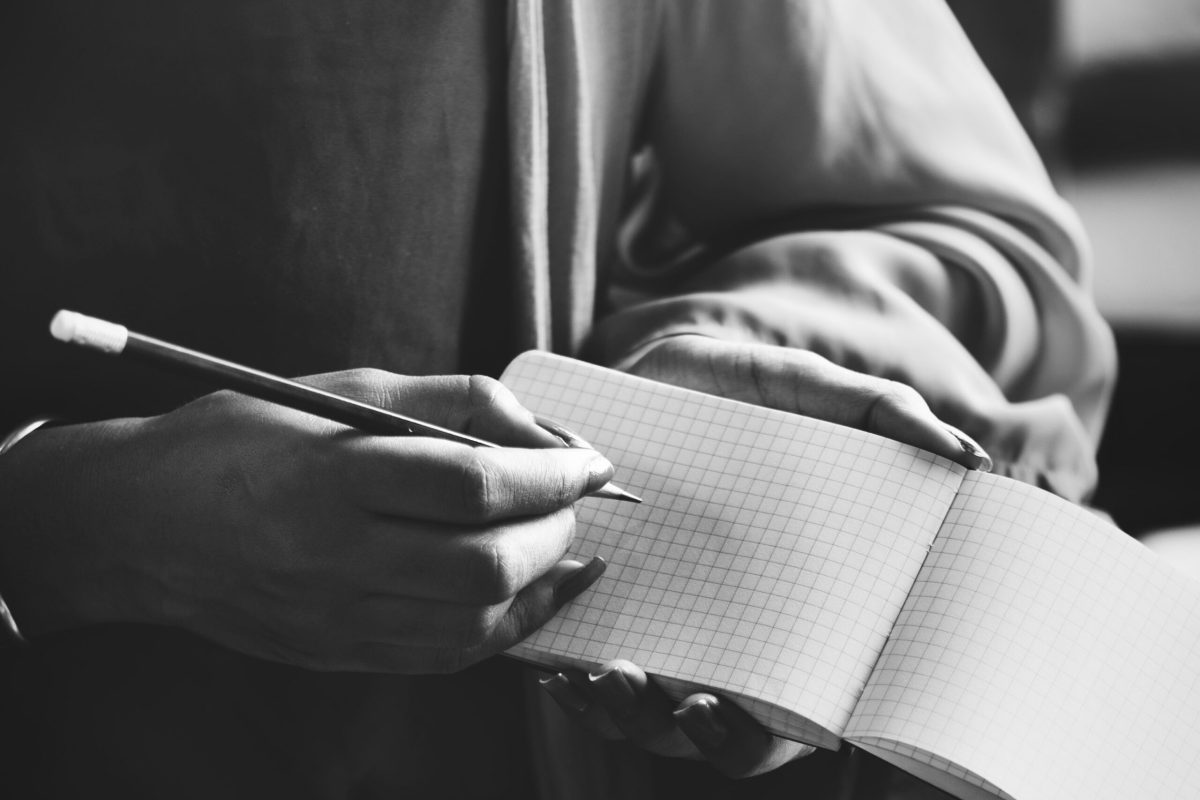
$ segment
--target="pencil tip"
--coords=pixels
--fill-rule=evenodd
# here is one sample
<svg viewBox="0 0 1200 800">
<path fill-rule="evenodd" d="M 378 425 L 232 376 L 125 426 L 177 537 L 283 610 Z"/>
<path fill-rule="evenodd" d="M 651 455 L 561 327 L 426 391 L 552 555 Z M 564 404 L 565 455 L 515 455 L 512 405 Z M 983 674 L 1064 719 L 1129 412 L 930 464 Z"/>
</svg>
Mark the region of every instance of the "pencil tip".
<svg viewBox="0 0 1200 800">
<path fill-rule="evenodd" d="M 591 496 L 609 499 L 614 499 L 639 504 L 643 502 L 641 498 L 611 483 L 610 483 L 591 493 Z"/>
</svg>

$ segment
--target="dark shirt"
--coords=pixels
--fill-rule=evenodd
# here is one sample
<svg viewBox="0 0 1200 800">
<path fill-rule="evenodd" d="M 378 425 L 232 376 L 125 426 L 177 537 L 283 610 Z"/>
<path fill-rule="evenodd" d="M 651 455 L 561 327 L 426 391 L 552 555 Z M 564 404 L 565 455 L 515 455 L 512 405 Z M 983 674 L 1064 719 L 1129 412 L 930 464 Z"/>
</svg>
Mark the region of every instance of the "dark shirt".
<svg viewBox="0 0 1200 800">
<path fill-rule="evenodd" d="M 108 318 L 144 332 L 289 376 L 368 365 L 406 373 L 496 372 L 511 355 L 505 292 L 508 259 L 505 113 L 506 7 L 501 2 L 350 0 L 11 0 L 0 13 L 4 122 L 0 166 L 0 330 L 4 425 L 46 410 L 77 420 L 161 413 L 206 388 L 56 344 L 47 335 L 48 318 L 60 306 Z M 517 797 L 529 794 L 530 777 L 515 666 L 500 658 L 456 676 L 422 677 L 318 674 L 245 658 L 178 631 L 115 626 L 60 634 L 6 664 L 4 725 L 17 742 L 6 754 L 4 794 L 107 797 Z"/>
<path fill-rule="evenodd" d="M 60 306 L 111 318 L 132 328 L 288 375 L 369 366 L 416 374 L 498 370 L 507 358 L 506 279 L 505 4 L 494 2 L 317 2 L 313 0 L 216 0 L 206 3 L 60 0 L 12 0 L 3 12 L 3 86 L 6 121 L 0 167 L 0 261 L 4 285 L 0 311 L 5 387 L 3 422 L 52 409 L 83 418 L 162 412 L 199 391 L 58 347 L 45 336 L 49 316 Z"/>
</svg>

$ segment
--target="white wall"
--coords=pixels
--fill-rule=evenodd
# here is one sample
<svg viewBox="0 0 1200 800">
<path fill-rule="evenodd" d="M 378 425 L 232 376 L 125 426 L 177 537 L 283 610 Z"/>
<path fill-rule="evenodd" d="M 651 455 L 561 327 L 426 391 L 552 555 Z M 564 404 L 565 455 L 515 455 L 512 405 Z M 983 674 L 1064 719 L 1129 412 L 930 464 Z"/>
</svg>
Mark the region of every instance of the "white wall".
<svg viewBox="0 0 1200 800">
<path fill-rule="evenodd" d="M 1190 50 L 1200 54 L 1200 0 L 1063 0 L 1065 46 L 1069 56 L 1076 63 L 1090 64 L 1123 58 L 1167 56 Z"/>
</svg>

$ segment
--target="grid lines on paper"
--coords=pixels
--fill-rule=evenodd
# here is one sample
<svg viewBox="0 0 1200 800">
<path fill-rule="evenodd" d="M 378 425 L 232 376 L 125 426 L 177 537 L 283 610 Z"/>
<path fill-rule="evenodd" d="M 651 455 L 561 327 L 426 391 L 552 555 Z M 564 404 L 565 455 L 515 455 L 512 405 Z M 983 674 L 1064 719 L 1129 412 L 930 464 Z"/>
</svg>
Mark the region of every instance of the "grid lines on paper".
<svg viewBox="0 0 1200 800">
<path fill-rule="evenodd" d="M 1183 797 L 1200 785 L 1200 764 L 1194 755 L 1200 732 L 1200 585 L 1173 571 L 1150 552 L 1092 514 L 1040 490 L 1002 478 L 971 476 L 965 481 L 856 712 L 848 737 L 883 737 L 944 756 L 1015 797 Z"/>
<path fill-rule="evenodd" d="M 849 429 L 659 384 L 545 354 L 523 355 L 503 379 L 527 407 L 577 430 L 616 465 L 615 481 L 646 499 L 638 505 L 589 498 L 579 504 L 575 557 L 604 556 L 611 566 L 602 580 L 512 652 L 531 660 L 592 664 L 619 657 L 631 659 L 653 674 L 758 699 L 799 713 L 829 730 L 840 733 L 961 478 L 961 469 L 911 448 Z M 787 732 L 791 713 L 781 712 L 762 720 L 775 731 Z"/>
</svg>

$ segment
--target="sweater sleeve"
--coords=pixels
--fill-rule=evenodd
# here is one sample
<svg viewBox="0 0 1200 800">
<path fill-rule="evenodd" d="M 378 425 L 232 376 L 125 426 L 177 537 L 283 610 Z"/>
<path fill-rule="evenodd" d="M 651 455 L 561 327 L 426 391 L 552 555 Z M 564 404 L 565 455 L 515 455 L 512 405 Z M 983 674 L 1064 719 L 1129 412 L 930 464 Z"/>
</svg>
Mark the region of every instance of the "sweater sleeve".
<svg viewBox="0 0 1200 800">
<path fill-rule="evenodd" d="M 612 307 L 588 344 L 593 358 L 626 367 L 665 337 L 690 333 L 810 349 L 852 368 L 908 382 L 921 392 L 939 415 L 981 439 L 1002 471 L 1081 500 L 1095 480 L 1094 453 L 1109 401 L 1116 363 L 1112 338 L 1090 299 L 1088 249 L 1079 221 L 1054 190 L 1029 141 L 946 7 L 935 0 L 757 0 L 753 3 L 689 0 L 666 5 L 656 88 L 651 98 L 648 151 L 641 157 L 642 199 L 627 223 Z"/>
</svg>

